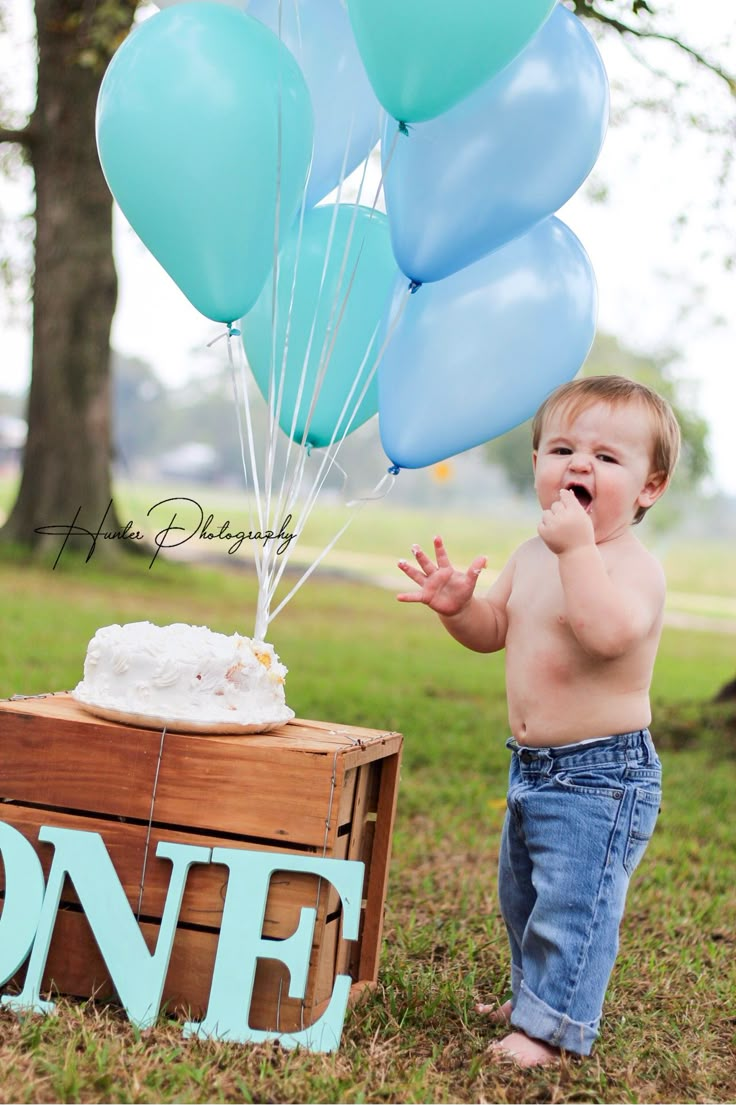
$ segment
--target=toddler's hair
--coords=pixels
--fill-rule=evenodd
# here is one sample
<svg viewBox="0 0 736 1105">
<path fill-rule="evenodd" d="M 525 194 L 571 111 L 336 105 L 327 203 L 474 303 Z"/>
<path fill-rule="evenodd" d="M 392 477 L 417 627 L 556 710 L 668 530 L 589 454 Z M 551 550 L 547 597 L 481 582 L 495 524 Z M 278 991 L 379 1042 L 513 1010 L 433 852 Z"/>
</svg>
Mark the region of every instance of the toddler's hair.
<svg viewBox="0 0 736 1105">
<path fill-rule="evenodd" d="M 650 417 L 652 429 L 652 473 L 663 473 L 669 481 L 679 457 L 681 437 L 679 425 L 669 402 L 647 386 L 619 375 L 597 375 L 574 380 L 560 386 L 551 393 L 538 409 L 532 422 L 532 448 L 537 451 L 546 419 L 553 413 L 562 413 L 572 421 L 583 411 L 595 403 L 602 402 L 614 407 L 636 402 L 646 409 Z M 634 519 L 635 524 L 643 518 L 648 508 L 639 508 Z"/>
</svg>

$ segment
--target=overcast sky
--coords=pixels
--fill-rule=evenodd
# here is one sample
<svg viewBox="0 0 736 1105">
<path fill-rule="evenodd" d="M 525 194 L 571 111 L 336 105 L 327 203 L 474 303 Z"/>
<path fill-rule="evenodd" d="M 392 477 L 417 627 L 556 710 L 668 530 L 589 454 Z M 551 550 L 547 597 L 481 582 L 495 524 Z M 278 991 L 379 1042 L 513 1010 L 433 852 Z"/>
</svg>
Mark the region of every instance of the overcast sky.
<svg viewBox="0 0 736 1105">
<path fill-rule="evenodd" d="M 692 382 L 692 402 L 710 422 L 717 486 L 736 495 L 736 319 L 736 270 L 728 273 L 722 262 L 729 251 L 736 253 L 733 193 L 720 213 L 714 211 L 723 147 L 690 127 L 672 127 L 656 112 L 629 110 L 624 123 L 611 126 L 590 182 L 558 214 L 580 238 L 591 259 L 599 287 L 599 327 L 639 350 L 679 349 L 677 375 Z M 115 243 L 121 294 L 113 328 L 113 344 L 119 351 L 146 359 L 167 383 L 183 382 L 207 373 L 226 356 L 221 342 L 208 352 L 206 346 L 223 328 L 199 316 L 118 214 Z M 661 98 L 672 103 L 680 114 L 701 113 L 720 122 L 734 118 L 735 101 L 721 84 L 663 46 L 648 54 L 655 65 L 675 70 L 690 86 L 676 91 L 636 62 L 619 39 L 599 41 L 611 84 L 613 117 L 620 117 L 633 91 L 639 100 Z M 734 0 L 673 0 L 658 7 L 670 13 L 670 26 L 703 52 L 715 54 L 725 68 L 736 72 L 734 41 Z M 20 109 L 32 105 L 31 0 L 13 0 L 5 35 L 0 35 L 0 73 Z M 29 313 L 21 307 L 13 311 L 0 291 L 0 388 L 19 391 L 27 387 L 30 361 Z M 29 179 L 24 187 L 0 182 L 0 212 L 9 216 L 30 209 Z M 594 203 L 589 195 L 603 185 L 607 193 L 606 203 Z"/>
</svg>

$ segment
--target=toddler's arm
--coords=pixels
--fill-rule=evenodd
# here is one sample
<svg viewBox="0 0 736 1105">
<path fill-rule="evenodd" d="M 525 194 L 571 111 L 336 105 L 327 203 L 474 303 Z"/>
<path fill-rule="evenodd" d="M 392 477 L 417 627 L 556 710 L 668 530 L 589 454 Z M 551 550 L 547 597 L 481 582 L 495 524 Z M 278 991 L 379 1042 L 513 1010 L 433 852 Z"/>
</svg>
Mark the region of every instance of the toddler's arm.
<svg viewBox="0 0 736 1105">
<path fill-rule="evenodd" d="M 421 590 L 400 594 L 396 597 L 402 602 L 421 602 L 437 613 L 448 632 L 465 647 L 477 652 L 494 652 L 504 647 L 507 627 L 506 605 L 510 591 L 512 569 L 508 564 L 487 595 L 482 597 L 474 594 L 479 575 L 487 562 L 485 557 L 477 557 L 464 573 L 452 566 L 441 538 L 437 536 L 434 540 L 436 563 L 417 546 L 412 547 L 418 568 L 403 559 L 397 565 Z"/>
<path fill-rule="evenodd" d="M 551 551 L 556 554 L 570 628 L 578 641 L 589 653 L 610 659 L 620 656 L 646 637 L 661 611 L 665 589 L 663 573 L 653 558 L 642 556 L 634 559 L 624 557 L 613 567 L 605 563 L 595 540 L 592 523 L 571 491 L 563 490 L 559 501 L 543 513 L 538 532 Z"/>
</svg>

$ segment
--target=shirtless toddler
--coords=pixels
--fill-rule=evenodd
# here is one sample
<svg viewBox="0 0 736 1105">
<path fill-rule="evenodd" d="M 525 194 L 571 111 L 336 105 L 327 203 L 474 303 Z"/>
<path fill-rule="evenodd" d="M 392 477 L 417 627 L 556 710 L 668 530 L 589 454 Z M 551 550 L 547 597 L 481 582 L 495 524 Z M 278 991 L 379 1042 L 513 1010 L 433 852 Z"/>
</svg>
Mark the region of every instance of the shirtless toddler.
<svg viewBox="0 0 736 1105">
<path fill-rule="evenodd" d="M 618 933 L 629 880 L 653 832 L 661 797 L 661 767 L 651 740 L 649 691 L 663 617 L 665 585 L 662 569 L 630 529 L 665 491 L 679 455 L 680 431 L 670 405 L 650 389 L 619 376 L 578 379 L 555 390 L 538 411 L 532 427 L 534 482 L 542 512 L 537 535 L 516 550 L 486 595 L 474 594 L 486 557 L 476 557 L 466 572 L 453 568 L 440 537 L 434 539 L 435 561 L 414 545 L 415 565 L 401 560 L 398 566 L 420 589 L 398 595 L 399 601 L 424 603 L 437 613 L 448 632 L 464 646 L 483 653 L 505 649 L 511 759 L 509 788 L 499 867 L 499 898 L 511 948 L 512 999 L 494 1013 L 517 1029 L 493 1047 L 526 1067 L 554 1060 L 561 1049 L 588 1055 L 598 1032 L 604 996 L 618 947 Z"/>
</svg>

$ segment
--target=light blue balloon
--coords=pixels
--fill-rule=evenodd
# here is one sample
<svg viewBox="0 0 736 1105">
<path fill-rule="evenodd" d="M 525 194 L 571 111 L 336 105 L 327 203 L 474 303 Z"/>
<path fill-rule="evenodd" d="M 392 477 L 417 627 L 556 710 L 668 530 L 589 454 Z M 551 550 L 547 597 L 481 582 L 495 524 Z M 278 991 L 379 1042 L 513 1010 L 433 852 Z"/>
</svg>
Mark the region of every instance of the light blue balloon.
<svg viewBox="0 0 736 1105">
<path fill-rule="evenodd" d="M 305 213 L 300 243 L 298 228 L 294 229 L 279 257 L 275 330 L 275 360 L 273 340 L 272 281 L 267 282 L 253 310 L 242 321 L 242 335 L 247 358 L 261 392 L 267 399 L 271 387 L 275 408 L 283 373 L 283 386 L 279 423 L 284 432 L 299 443 L 322 448 L 356 428 L 377 412 L 377 386 L 375 374 L 353 420 L 349 421 L 376 360 L 380 341 L 379 330 L 398 270 L 391 249 L 387 220 L 383 214 L 364 207 L 347 205 L 317 207 Z M 309 414 L 317 387 L 317 400 L 310 418 Z"/>
<path fill-rule="evenodd" d="M 520 52 L 550 14 L 556 0 L 379 0 L 346 0 L 356 40 L 369 77 L 379 100 L 391 116 L 402 122 L 415 122 L 432 118 L 447 110 L 503 68 Z"/>
<path fill-rule="evenodd" d="M 421 287 L 405 305 L 379 367 L 379 427 L 384 450 L 396 467 L 415 468 L 430 465 L 494 438 L 529 418 L 553 388 L 575 376 L 589 351 L 595 333 L 596 285 L 589 259 L 575 235 L 555 217 L 537 224 L 529 233 L 443 281 Z M 407 292 L 405 281 L 396 288 L 389 318 L 395 318 Z"/>
<path fill-rule="evenodd" d="M 101 163 L 112 194 L 138 235 L 196 308 L 210 319 L 229 323 L 246 313 L 255 301 L 273 263 L 277 210 L 279 239 L 287 233 L 301 202 L 312 150 L 312 116 L 307 87 L 294 57 L 262 23 L 231 7 L 219 3 L 192 2 L 167 8 L 139 25 L 118 49 L 103 79 L 97 105 L 97 143 Z"/>
<path fill-rule="evenodd" d="M 248 11 L 278 35 L 298 61 L 309 89 L 314 115 L 314 151 L 304 205 L 311 207 L 321 200 L 362 162 L 379 140 L 384 116 L 365 71 L 342 0 L 251 0 Z"/>
<path fill-rule="evenodd" d="M 592 38 L 578 18 L 559 5 L 533 40 L 506 69 L 450 111 L 436 119 L 412 127 L 408 136 L 395 137 L 395 124 L 386 126 L 383 137 L 384 165 L 392 148 L 391 162 L 385 168 L 385 196 L 395 256 L 402 271 L 417 283 L 440 280 L 525 232 L 537 222 L 558 210 L 578 189 L 594 165 L 603 143 L 608 117 L 608 84 L 604 65 Z"/>
</svg>

